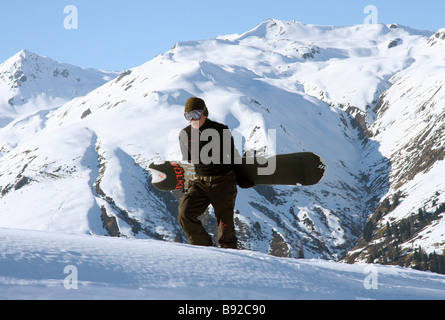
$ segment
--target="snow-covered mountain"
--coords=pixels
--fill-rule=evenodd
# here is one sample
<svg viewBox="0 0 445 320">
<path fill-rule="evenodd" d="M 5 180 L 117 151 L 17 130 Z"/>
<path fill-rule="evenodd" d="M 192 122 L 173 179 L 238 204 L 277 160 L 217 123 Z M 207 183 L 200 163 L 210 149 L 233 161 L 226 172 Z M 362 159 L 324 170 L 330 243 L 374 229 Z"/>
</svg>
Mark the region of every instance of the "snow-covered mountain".
<svg viewBox="0 0 445 320">
<path fill-rule="evenodd" d="M 21 140 L 41 129 L 39 124 L 52 108 L 56 108 L 77 97 L 84 95 L 116 77 L 118 73 L 78 67 L 71 65 L 57 62 L 49 58 L 40 56 L 27 50 L 23 50 L 18 53 L 0 65 L 0 152 L 6 152 L 17 145 Z M 32 122 L 33 126 L 27 125 L 28 131 L 22 132 L 24 122 Z M 6 130 L 2 128 L 9 126 Z"/>
<path fill-rule="evenodd" d="M 358 243 L 357 248 L 348 255 L 349 261 L 376 261 L 423 268 L 432 261 L 413 261 L 414 253 L 424 250 L 424 254 L 445 254 L 445 160 L 445 89 L 444 85 L 445 65 L 445 30 L 441 29 L 418 46 L 411 48 L 411 54 L 415 60 L 410 67 L 391 78 L 391 87 L 382 95 L 376 108 L 378 118 L 369 128 L 371 139 L 379 142 L 381 153 L 391 161 L 391 171 L 389 176 L 390 188 L 367 225 L 365 237 Z M 445 265 L 441 265 L 441 271 L 445 273 Z M 422 260 L 434 260 L 434 257 Z"/>
<path fill-rule="evenodd" d="M 371 238 L 361 239 L 348 261 L 368 260 L 373 237 L 389 222 L 393 224 L 421 208 L 431 215 L 444 202 L 443 161 L 444 141 L 443 136 L 444 100 L 441 77 L 444 63 L 442 34 L 416 30 L 399 25 L 317 26 L 269 19 L 246 33 L 203 40 L 178 43 L 170 50 L 143 65 L 124 72 L 120 76 L 83 96 L 39 116 L 38 120 L 24 122 L 20 130 L 32 130 L 33 134 L 22 140 L 0 159 L 0 227 L 72 233 L 121 236 L 183 242 L 184 237 L 176 222 L 177 203 L 173 195 L 155 190 L 149 182 L 148 163 L 157 160 L 179 158 L 178 132 L 187 125 L 183 117 L 183 105 L 190 96 L 201 96 L 207 103 L 211 118 L 227 124 L 232 130 L 239 150 L 258 149 L 267 154 L 312 151 L 321 155 L 328 162 L 328 172 L 321 184 L 311 187 L 261 187 L 239 191 L 236 207 L 236 224 L 241 247 L 280 256 L 339 259 L 355 246 L 372 215 Z M 438 213 L 435 219 L 424 225 L 405 248 L 421 245 L 425 250 L 441 252 L 445 239 L 439 228 L 444 214 Z M 211 209 L 204 219 L 208 229 L 216 227 Z"/>
</svg>

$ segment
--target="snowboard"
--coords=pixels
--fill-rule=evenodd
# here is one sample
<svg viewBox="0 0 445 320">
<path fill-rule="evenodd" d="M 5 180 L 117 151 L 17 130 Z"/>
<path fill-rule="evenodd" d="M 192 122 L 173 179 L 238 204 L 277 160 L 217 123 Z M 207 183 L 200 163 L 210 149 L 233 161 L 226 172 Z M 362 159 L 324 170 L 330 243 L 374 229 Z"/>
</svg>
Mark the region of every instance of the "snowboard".
<svg viewBox="0 0 445 320">
<path fill-rule="evenodd" d="M 299 185 L 308 186 L 318 184 L 322 179 L 326 170 L 326 162 L 319 156 L 313 153 L 307 152 L 302 153 L 282 154 L 269 157 L 255 157 L 238 159 L 234 162 L 238 173 L 243 175 L 245 179 L 252 181 L 256 185 L 287 185 L 292 186 Z M 195 178 L 195 172 L 194 165 L 185 161 L 166 161 L 162 163 L 151 163 L 148 168 L 152 177 L 152 183 L 158 190 L 165 191 L 183 190 L 187 188 L 188 182 Z"/>
</svg>

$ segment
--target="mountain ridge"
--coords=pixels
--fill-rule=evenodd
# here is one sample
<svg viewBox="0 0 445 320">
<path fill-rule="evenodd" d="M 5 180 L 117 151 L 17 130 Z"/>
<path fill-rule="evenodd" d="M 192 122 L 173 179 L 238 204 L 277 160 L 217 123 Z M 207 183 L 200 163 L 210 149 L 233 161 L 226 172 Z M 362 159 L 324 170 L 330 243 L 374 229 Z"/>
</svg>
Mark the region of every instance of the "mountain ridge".
<svg viewBox="0 0 445 320">
<path fill-rule="evenodd" d="M 48 114 L 70 100 L 84 95 L 107 82 L 118 75 L 113 72 L 101 71 L 88 68 L 81 68 L 69 64 L 57 62 L 51 58 L 40 56 L 28 50 L 23 49 L 12 57 L 0 64 L 0 154 L 7 152 L 36 132 L 42 129 L 42 125 Z M 24 126 L 28 129 L 23 130 Z"/>
<path fill-rule="evenodd" d="M 28 50 L 23 49 L 12 57 L 0 64 L 0 91 L 2 99 L 0 101 L 0 125 L 5 126 L 11 121 L 19 116 L 61 105 L 76 97 L 82 96 L 94 89 L 114 78 L 117 74 L 112 72 L 100 71 L 89 68 L 81 68 L 65 63 L 59 63 L 47 57 L 40 56 Z"/>
</svg>

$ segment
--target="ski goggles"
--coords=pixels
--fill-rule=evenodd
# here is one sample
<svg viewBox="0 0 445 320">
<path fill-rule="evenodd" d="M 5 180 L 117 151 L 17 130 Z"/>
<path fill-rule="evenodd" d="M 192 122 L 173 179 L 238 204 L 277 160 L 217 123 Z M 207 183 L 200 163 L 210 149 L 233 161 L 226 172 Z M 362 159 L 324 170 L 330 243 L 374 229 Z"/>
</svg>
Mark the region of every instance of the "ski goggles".
<svg viewBox="0 0 445 320">
<path fill-rule="evenodd" d="M 204 110 L 192 110 L 194 111 L 186 112 L 184 113 L 185 119 L 188 121 L 194 120 L 198 120 L 203 116 Z"/>
</svg>

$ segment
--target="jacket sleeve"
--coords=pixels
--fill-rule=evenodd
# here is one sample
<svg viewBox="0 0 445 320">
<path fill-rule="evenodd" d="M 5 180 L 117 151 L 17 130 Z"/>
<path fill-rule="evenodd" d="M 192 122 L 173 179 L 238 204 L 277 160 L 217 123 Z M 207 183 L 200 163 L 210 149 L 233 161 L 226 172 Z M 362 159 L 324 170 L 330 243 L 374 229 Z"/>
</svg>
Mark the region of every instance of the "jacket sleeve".
<svg viewBox="0 0 445 320">
<path fill-rule="evenodd" d="M 237 183 L 237 185 L 244 189 L 246 189 L 254 187 L 254 182 L 250 180 L 240 171 L 240 167 L 235 164 L 239 162 L 241 157 L 238 151 L 235 146 L 233 136 L 231 136 L 231 158 L 233 170 Z M 238 162 L 236 160 L 234 159 L 238 159 Z"/>
<path fill-rule="evenodd" d="M 180 148 L 182 156 L 182 160 L 185 161 L 190 161 L 191 159 L 189 150 L 188 145 L 188 135 L 185 129 L 182 129 L 179 135 L 179 140 Z"/>
<path fill-rule="evenodd" d="M 223 144 L 230 139 L 230 153 L 229 155 L 225 155 L 223 156 L 228 156 L 230 159 L 230 163 L 232 164 L 236 163 L 234 159 L 238 159 L 241 158 L 241 157 L 238 151 L 235 146 L 233 137 L 231 133 L 231 131 L 228 127 L 228 126 L 223 125 L 222 136 L 222 142 L 221 146 L 222 150 L 226 150 L 225 149 Z"/>
</svg>

